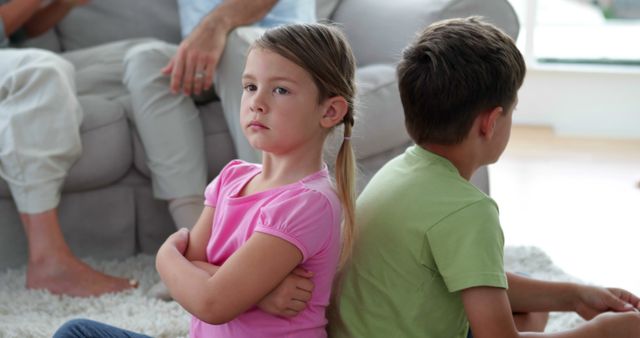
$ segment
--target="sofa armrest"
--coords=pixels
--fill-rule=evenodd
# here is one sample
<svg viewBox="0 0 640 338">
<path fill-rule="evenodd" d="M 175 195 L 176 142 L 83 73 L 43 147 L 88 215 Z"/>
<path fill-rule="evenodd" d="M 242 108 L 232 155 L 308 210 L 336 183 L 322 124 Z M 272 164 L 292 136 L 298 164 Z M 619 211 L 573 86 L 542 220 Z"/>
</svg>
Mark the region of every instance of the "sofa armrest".
<svg viewBox="0 0 640 338">
<path fill-rule="evenodd" d="M 478 15 L 502 29 L 515 39 L 519 31 L 519 23 L 515 12 L 507 0 L 396 0 L 392 1 L 384 0 L 342 0 L 334 12 L 332 20 L 344 27 L 345 32 L 349 38 L 358 62 L 360 66 L 381 63 L 395 63 L 399 58 L 404 47 L 412 40 L 416 33 L 432 23 L 443 19 Z"/>
</svg>

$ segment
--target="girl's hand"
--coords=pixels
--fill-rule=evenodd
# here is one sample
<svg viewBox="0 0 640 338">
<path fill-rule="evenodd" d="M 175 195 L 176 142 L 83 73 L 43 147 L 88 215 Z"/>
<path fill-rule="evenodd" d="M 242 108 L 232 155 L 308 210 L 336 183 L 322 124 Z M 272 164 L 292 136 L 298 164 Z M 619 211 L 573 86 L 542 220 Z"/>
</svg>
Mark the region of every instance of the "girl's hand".
<svg viewBox="0 0 640 338">
<path fill-rule="evenodd" d="M 314 284 L 310 279 L 314 274 L 301 268 L 297 268 L 292 272 L 271 292 L 260 301 L 257 305 L 261 310 L 273 315 L 285 317 L 295 317 L 298 313 L 306 308 L 307 303 L 311 298 Z"/>
<path fill-rule="evenodd" d="M 185 228 L 182 228 L 168 237 L 165 242 L 162 246 L 161 249 L 168 247 L 172 247 L 178 250 L 182 254 L 184 254 L 188 246 L 189 238 L 189 230 Z"/>
<path fill-rule="evenodd" d="M 589 320 L 604 312 L 610 311 L 619 312 L 623 312 L 636 311 L 638 306 L 640 306 L 640 298 L 625 290 L 616 288 L 605 288 L 581 285 L 578 290 L 578 299 L 575 308 L 577 313 L 584 319 Z"/>
</svg>

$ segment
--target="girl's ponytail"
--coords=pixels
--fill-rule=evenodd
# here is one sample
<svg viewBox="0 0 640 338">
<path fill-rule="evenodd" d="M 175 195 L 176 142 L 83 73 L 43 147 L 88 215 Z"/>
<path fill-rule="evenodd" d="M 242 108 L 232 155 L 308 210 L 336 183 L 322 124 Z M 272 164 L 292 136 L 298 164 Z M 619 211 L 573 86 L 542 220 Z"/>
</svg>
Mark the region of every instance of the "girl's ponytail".
<svg viewBox="0 0 640 338">
<path fill-rule="evenodd" d="M 323 24 L 298 24 L 294 25 L 286 25 L 270 29 L 255 42 L 253 48 L 262 48 L 275 52 L 293 62 L 309 72 L 315 82 L 319 92 L 318 100 L 319 104 L 329 97 L 342 96 L 348 103 L 348 111 L 343 120 L 344 128 L 344 138 L 337 157 L 335 171 L 337 188 L 343 209 L 344 220 L 342 234 L 343 243 L 339 266 L 342 267 L 350 255 L 355 231 L 355 157 L 351 147 L 350 137 L 354 122 L 354 100 L 356 91 L 355 78 L 355 70 L 356 66 L 354 54 L 344 34 L 336 27 Z"/>
<path fill-rule="evenodd" d="M 356 167 L 355 156 L 351 144 L 351 131 L 354 124 L 353 109 L 350 109 L 344 119 L 344 137 L 336 159 L 335 171 L 337 188 L 343 209 L 344 220 L 342 226 L 342 248 L 339 263 L 339 269 L 342 268 L 350 256 L 355 235 L 355 175 Z"/>
</svg>

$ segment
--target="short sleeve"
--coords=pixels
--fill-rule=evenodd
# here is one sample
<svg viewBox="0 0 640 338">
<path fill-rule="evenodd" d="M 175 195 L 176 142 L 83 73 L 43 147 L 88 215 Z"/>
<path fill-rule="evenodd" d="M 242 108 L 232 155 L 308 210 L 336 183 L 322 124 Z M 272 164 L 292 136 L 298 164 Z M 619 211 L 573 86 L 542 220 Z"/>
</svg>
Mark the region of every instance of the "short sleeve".
<svg viewBox="0 0 640 338">
<path fill-rule="evenodd" d="M 220 172 L 216 178 L 209 183 L 205 190 L 204 195 L 204 205 L 212 207 L 216 206 L 222 187 L 225 183 L 231 179 L 233 179 L 229 177 L 239 173 L 234 169 L 243 166 L 246 168 L 252 168 L 245 165 L 245 162 L 238 160 L 233 160 L 228 163 Z"/>
<path fill-rule="evenodd" d="M 337 218 L 331 204 L 323 194 L 315 191 L 305 191 L 285 199 L 277 201 L 261 209 L 258 222 L 255 231 L 273 235 L 289 242 L 297 247 L 303 255 L 303 262 L 321 251 L 339 226 L 335 224 Z"/>
<path fill-rule="evenodd" d="M 453 292 L 477 286 L 487 286 L 503 288 L 507 288 L 507 282 L 504 270 L 503 252 L 504 246 L 504 237 L 500 226 L 497 207 L 491 199 L 484 199 L 467 206 L 451 214 L 429 229 L 427 233 L 428 241 L 438 269 L 449 291 Z"/>
<path fill-rule="evenodd" d="M 218 198 L 220 190 L 220 180 L 221 182 L 220 176 L 217 176 L 216 178 L 209 183 L 205 190 L 204 195 L 204 205 L 207 206 L 213 207 L 215 208 Z"/>
</svg>

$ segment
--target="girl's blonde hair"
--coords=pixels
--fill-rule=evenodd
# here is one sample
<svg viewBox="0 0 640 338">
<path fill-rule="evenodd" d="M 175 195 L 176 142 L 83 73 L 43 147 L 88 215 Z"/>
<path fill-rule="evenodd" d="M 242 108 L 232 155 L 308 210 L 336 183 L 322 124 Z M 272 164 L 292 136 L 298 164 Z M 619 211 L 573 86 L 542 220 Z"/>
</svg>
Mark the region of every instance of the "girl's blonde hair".
<svg viewBox="0 0 640 338">
<path fill-rule="evenodd" d="M 274 52 L 296 64 L 307 71 L 312 77 L 319 91 L 319 104 L 330 97 L 341 96 L 348 102 L 348 110 L 342 122 L 344 126 L 344 137 L 336 160 L 335 173 L 338 193 L 342 204 L 344 215 L 344 220 L 342 228 L 342 247 L 339 266 L 342 267 L 350 255 L 355 231 L 355 159 L 350 140 L 352 129 L 355 123 L 354 114 L 354 101 L 356 89 L 355 80 L 356 63 L 352 50 L 343 33 L 335 27 L 324 24 L 295 24 L 282 26 L 268 30 L 254 43 L 252 48 L 260 48 Z"/>
</svg>

